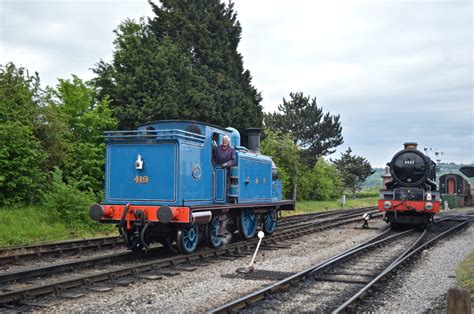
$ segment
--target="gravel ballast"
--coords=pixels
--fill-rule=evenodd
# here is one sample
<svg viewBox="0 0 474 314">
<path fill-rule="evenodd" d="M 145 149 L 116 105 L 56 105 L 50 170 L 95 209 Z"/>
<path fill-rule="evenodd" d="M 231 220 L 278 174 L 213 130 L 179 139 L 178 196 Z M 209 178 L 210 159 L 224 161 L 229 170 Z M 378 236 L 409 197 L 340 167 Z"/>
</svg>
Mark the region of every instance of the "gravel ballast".
<svg viewBox="0 0 474 314">
<path fill-rule="evenodd" d="M 72 300 L 65 300 L 47 309 L 55 311 L 128 311 L 202 312 L 220 305 L 265 285 L 274 282 L 269 280 L 249 280 L 220 277 L 224 274 L 234 274 L 237 268 L 244 267 L 250 262 L 251 256 L 232 261 L 226 260 L 214 262 L 193 272 L 181 272 L 180 276 L 170 277 L 164 277 L 160 280 L 137 282 L 127 287 L 118 287 L 107 293 L 87 293 L 85 298 Z M 337 254 L 380 233 L 382 229 L 386 228 L 386 224 L 380 220 L 373 220 L 371 224 L 372 229 L 360 229 L 359 223 L 325 231 L 299 238 L 287 249 L 260 251 L 256 260 L 256 268 L 260 269 L 291 272 L 297 272 Z"/>
<path fill-rule="evenodd" d="M 192 272 L 183 272 L 177 277 L 164 277 L 160 280 L 136 282 L 127 287 L 116 287 L 111 292 L 103 293 L 87 292 L 84 298 L 72 300 L 60 299 L 60 303 L 48 307 L 48 311 L 99 311 L 112 312 L 119 311 L 202 312 L 217 307 L 238 297 L 274 282 L 270 280 L 249 280 L 220 277 L 226 274 L 234 274 L 236 269 L 245 266 L 250 262 L 251 256 L 234 260 L 219 260 Z M 465 256 L 474 250 L 474 226 L 471 226 L 430 248 L 408 265 L 408 272 L 400 271 L 382 286 L 379 291 L 388 293 L 377 292 L 373 297 L 369 297 L 357 308 L 356 312 L 375 312 L 379 313 L 394 312 L 422 312 L 444 310 L 446 306 L 446 295 L 449 288 L 456 285 L 455 269 Z M 370 222 L 373 229 L 356 229 L 360 224 L 347 225 L 338 229 L 327 230 L 316 234 L 298 238 L 291 248 L 271 251 L 262 251 L 258 254 L 256 268 L 261 269 L 289 272 L 297 272 L 337 254 L 380 233 L 387 225 L 380 220 Z M 309 298 L 301 310 L 311 310 L 311 298 Z M 322 293 L 313 290 L 313 297 L 318 298 Z"/>
<path fill-rule="evenodd" d="M 467 229 L 458 233 L 447 239 L 443 240 L 430 249 L 423 252 L 421 257 L 417 258 L 415 262 L 408 266 L 409 272 L 400 272 L 395 276 L 382 288 L 385 293 L 381 294 L 377 293 L 375 297 L 371 297 L 365 300 L 363 305 L 357 308 L 357 312 L 376 312 L 380 313 L 393 312 L 416 313 L 433 311 L 444 311 L 447 307 L 447 292 L 449 288 L 456 287 L 456 276 L 455 271 L 460 262 L 470 253 L 474 251 L 474 226 L 472 225 Z"/>
</svg>

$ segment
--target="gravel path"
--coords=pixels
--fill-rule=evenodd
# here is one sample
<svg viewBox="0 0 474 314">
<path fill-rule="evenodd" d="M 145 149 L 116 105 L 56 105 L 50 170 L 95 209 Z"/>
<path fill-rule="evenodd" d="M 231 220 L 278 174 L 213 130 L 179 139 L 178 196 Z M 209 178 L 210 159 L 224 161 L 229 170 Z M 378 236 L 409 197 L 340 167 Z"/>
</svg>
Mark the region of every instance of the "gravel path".
<svg viewBox="0 0 474 314">
<path fill-rule="evenodd" d="M 408 313 L 416 313 L 436 311 L 445 312 L 447 307 L 447 292 L 450 287 L 455 287 L 456 283 L 455 270 L 458 265 L 469 253 L 474 251 L 474 226 L 472 223 L 469 228 L 439 243 L 430 249 L 422 253 L 423 255 L 417 259 L 415 265 L 410 266 L 410 271 L 406 273 L 399 273 L 394 281 L 392 281 L 384 287 L 384 291 L 391 291 L 383 296 L 378 296 L 364 300 L 364 305 L 358 307 L 357 312 L 370 312 L 385 313 L 389 312 Z"/>
<path fill-rule="evenodd" d="M 201 312 L 220 305 L 233 299 L 238 295 L 242 295 L 272 282 L 268 280 L 246 280 L 221 277 L 222 274 L 233 274 L 237 268 L 245 266 L 249 263 L 251 256 L 233 261 L 217 261 L 207 266 L 202 267 L 193 272 L 183 272 L 177 277 L 164 277 L 160 280 L 138 282 L 126 287 L 118 287 L 107 293 L 92 293 L 88 292 L 84 298 L 73 300 L 64 300 L 59 304 L 49 307 L 47 311 L 105 311 L 109 312 L 122 311 Z M 371 221 L 371 229 L 356 229 L 360 224 L 348 225 L 339 229 L 327 230 L 320 233 L 299 238 L 290 248 L 271 251 L 261 251 L 257 259 L 256 269 L 274 270 L 292 272 L 300 271 L 316 263 L 324 260 L 338 253 L 379 234 L 386 225 L 382 220 Z"/>
</svg>

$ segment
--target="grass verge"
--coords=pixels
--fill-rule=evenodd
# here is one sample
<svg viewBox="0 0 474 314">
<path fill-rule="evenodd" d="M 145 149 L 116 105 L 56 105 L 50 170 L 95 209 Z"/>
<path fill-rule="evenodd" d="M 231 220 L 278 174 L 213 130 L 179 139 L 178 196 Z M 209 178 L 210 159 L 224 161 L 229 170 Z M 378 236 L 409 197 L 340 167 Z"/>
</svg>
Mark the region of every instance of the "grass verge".
<svg viewBox="0 0 474 314">
<path fill-rule="evenodd" d="M 456 276 L 458 284 L 462 287 L 469 290 L 472 293 L 474 293 L 474 252 L 471 252 L 458 266 L 456 270 Z"/>
<path fill-rule="evenodd" d="M 56 218 L 57 214 L 43 207 L 31 206 L 25 206 L 23 207 L 6 207 L 0 208 L 0 247 L 12 246 L 55 241 L 88 237 L 108 235 L 114 234 L 115 229 L 111 226 L 100 225 L 100 224 L 83 225 L 79 223 L 72 224 L 66 224 Z"/>
<path fill-rule="evenodd" d="M 296 210 L 293 212 L 287 212 L 283 213 L 283 216 L 314 212 L 327 211 L 327 210 L 342 209 L 354 208 L 361 207 L 376 206 L 377 204 L 378 197 L 370 197 L 366 198 L 346 198 L 346 202 L 345 206 L 341 208 L 339 200 L 325 201 L 296 201 Z"/>
</svg>

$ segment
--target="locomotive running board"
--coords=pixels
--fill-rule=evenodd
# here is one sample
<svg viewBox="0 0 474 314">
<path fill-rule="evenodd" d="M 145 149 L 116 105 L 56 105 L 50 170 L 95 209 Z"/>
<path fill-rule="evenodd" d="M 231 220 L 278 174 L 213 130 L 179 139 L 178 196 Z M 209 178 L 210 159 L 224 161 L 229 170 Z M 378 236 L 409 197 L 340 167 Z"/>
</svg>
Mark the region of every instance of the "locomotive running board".
<svg viewBox="0 0 474 314">
<path fill-rule="evenodd" d="M 295 201 L 291 200 L 286 200 L 282 201 L 265 203 L 248 203 L 226 204 L 218 204 L 204 205 L 200 205 L 188 206 L 194 211 L 198 211 L 218 209 L 246 208 L 258 209 L 259 208 L 263 209 L 268 208 L 275 208 L 281 210 L 294 210 L 295 206 Z"/>
</svg>

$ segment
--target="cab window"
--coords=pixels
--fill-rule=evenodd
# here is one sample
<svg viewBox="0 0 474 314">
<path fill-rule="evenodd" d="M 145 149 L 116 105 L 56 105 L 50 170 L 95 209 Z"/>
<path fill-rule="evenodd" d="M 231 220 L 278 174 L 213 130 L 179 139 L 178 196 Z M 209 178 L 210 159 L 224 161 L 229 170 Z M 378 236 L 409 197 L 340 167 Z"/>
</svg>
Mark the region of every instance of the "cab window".
<svg viewBox="0 0 474 314">
<path fill-rule="evenodd" d="M 216 132 L 214 132 L 212 136 L 212 145 L 213 147 L 217 147 L 217 146 L 222 144 L 222 140 L 223 134 Z"/>
</svg>

